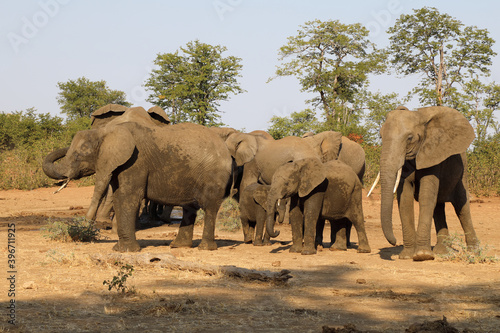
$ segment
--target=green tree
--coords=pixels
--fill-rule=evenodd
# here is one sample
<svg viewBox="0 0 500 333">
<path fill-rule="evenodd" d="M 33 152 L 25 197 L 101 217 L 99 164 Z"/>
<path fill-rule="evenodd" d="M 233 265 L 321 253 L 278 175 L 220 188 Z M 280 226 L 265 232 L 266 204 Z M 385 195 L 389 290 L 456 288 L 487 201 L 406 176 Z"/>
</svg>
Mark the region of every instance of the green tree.
<svg viewBox="0 0 500 333">
<path fill-rule="evenodd" d="M 360 24 L 343 24 L 335 20 L 324 21 L 316 20 L 307 22 L 302 26 L 297 35 L 288 38 L 288 43 L 279 49 L 279 60 L 291 59 L 277 68 L 276 76 L 296 76 L 299 80 L 302 87 L 302 91 L 315 93 L 315 97 L 308 101 L 315 107 L 319 107 L 323 110 L 326 122 L 333 129 L 337 130 L 342 127 L 347 127 L 360 119 L 357 115 L 358 110 L 353 106 L 357 94 L 367 86 L 369 73 L 382 73 L 385 69 L 385 54 L 376 49 L 375 45 L 368 40 L 369 30 Z"/>
<path fill-rule="evenodd" d="M 121 91 L 109 89 L 105 81 L 91 81 L 84 77 L 82 77 L 75 80 L 70 80 L 66 82 L 58 82 L 58 86 L 60 90 L 57 100 L 61 107 L 61 112 L 67 115 L 69 119 L 73 119 L 83 117 L 90 117 L 90 114 L 99 108 L 110 103 L 131 106 L 131 104 L 126 101 L 126 94 Z"/>
<path fill-rule="evenodd" d="M 370 92 L 363 93 L 363 102 L 364 108 L 369 111 L 365 115 L 365 121 L 364 126 L 366 131 L 364 140 L 374 143 L 381 143 L 380 138 L 380 129 L 386 118 L 388 112 L 394 110 L 398 106 L 403 104 L 396 93 L 383 94 L 379 92 L 374 93 Z"/>
<path fill-rule="evenodd" d="M 316 115 L 314 111 L 310 109 L 306 109 L 299 112 L 294 112 L 288 117 L 273 116 L 270 121 L 271 124 L 268 129 L 268 133 L 275 139 L 280 139 L 286 136 L 301 136 L 308 132 L 315 132 L 319 125 Z"/>
<path fill-rule="evenodd" d="M 37 114 L 35 108 L 29 108 L 25 111 L 18 111 L 11 113 L 0 113 L 0 149 L 12 149 L 15 147 L 26 145 L 33 145 L 35 142 L 46 139 L 50 137 L 61 135 L 64 131 L 64 127 L 62 118 L 48 114 Z"/>
<path fill-rule="evenodd" d="M 151 92 L 148 101 L 165 109 L 170 119 L 174 123 L 189 121 L 208 126 L 221 126 L 220 117 L 219 102 L 228 100 L 230 94 L 238 94 L 244 92 L 237 81 L 242 67 L 240 58 L 232 56 L 223 57 L 222 55 L 227 49 L 221 45 L 213 46 L 195 40 L 180 48 L 181 54 L 177 51 L 173 53 L 158 54 L 154 64 L 159 67 L 153 70 L 144 86 Z"/>
<path fill-rule="evenodd" d="M 454 93 L 450 102 L 450 106 L 462 112 L 468 118 L 475 130 L 476 136 L 475 145 L 487 139 L 490 133 L 498 133 L 500 125 L 496 119 L 494 113 L 500 109 L 500 86 L 494 82 L 489 84 L 484 84 L 477 77 L 464 83 L 461 90 Z"/>
<path fill-rule="evenodd" d="M 442 14 L 434 7 L 425 7 L 420 9 L 415 9 L 413 14 L 403 14 L 396 21 L 395 25 L 388 29 L 390 43 L 389 50 L 391 63 L 396 66 L 396 71 L 400 74 L 407 75 L 416 74 L 423 75 L 420 83 L 410 94 L 418 94 L 422 104 L 439 105 L 448 104 L 458 85 L 463 83 L 478 74 L 489 75 L 492 59 L 496 54 L 492 48 L 494 41 L 489 35 L 487 29 L 480 29 L 474 26 L 464 26 L 460 21 L 447 14 Z"/>
</svg>

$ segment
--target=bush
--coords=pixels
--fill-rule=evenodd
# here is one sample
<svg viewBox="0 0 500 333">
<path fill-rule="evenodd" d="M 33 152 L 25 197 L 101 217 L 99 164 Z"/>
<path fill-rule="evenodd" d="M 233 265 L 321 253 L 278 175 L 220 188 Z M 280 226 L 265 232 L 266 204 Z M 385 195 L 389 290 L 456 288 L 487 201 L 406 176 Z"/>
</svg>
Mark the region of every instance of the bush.
<svg viewBox="0 0 500 333">
<path fill-rule="evenodd" d="M 241 229 L 241 224 L 239 206 L 238 202 L 234 199 L 228 198 L 224 200 L 219 210 L 217 217 L 217 222 L 216 227 L 221 230 L 224 230 L 233 232 Z M 197 212 L 197 216 L 195 224 L 198 225 L 203 224 L 205 216 L 205 212 L 201 209 Z"/>
<path fill-rule="evenodd" d="M 449 236 L 444 240 L 444 244 L 448 247 L 448 253 L 444 255 L 439 255 L 444 259 L 450 261 L 457 261 L 464 262 L 472 264 L 479 263 L 487 263 L 498 262 L 498 258 L 495 256 L 491 256 L 487 255 L 488 247 L 484 247 L 480 245 L 477 246 L 472 249 L 468 249 L 463 239 L 463 237 L 457 234 L 454 234 Z"/>
<path fill-rule="evenodd" d="M 36 115 L 33 108 L 25 112 L 18 112 L 11 114 L 0 114 L 0 189 L 14 189 L 29 190 L 52 185 L 54 181 L 46 176 L 42 169 L 42 162 L 47 154 L 58 148 L 69 146 L 73 137 L 77 131 L 89 128 L 90 120 L 82 118 L 62 124 L 62 119 L 58 117 L 52 117 L 47 114 Z M 86 180 L 82 184 L 93 184 L 93 179 Z"/>
<path fill-rule="evenodd" d="M 71 221 L 55 220 L 49 219 L 46 227 L 42 228 L 42 231 L 45 237 L 51 240 L 67 242 L 71 241 L 78 242 L 94 242 L 100 238 L 100 230 L 95 226 L 95 222 L 86 220 L 85 218 L 76 218 Z"/>
<path fill-rule="evenodd" d="M 500 146 L 499 137 L 476 144 L 474 151 L 468 153 L 468 172 L 469 188 L 470 192 L 479 195 L 483 195 L 487 196 L 492 194 L 496 195 L 500 195 Z"/>
<path fill-rule="evenodd" d="M 364 184 L 369 188 L 374 181 L 380 169 L 380 162 L 381 146 L 366 144 L 362 144 L 363 149 L 365 150 L 365 154 L 366 166 L 364 178 Z"/>
</svg>

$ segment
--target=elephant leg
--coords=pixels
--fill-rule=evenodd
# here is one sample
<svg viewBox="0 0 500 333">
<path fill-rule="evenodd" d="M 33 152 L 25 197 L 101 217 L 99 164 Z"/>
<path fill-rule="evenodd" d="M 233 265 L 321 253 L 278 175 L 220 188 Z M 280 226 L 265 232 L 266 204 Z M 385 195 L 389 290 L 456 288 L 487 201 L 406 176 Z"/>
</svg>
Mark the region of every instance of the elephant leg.
<svg viewBox="0 0 500 333">
<path fill-rule="evenodd" d="M 434 253 L 432 252 L 430 240 L 431 228 L 432 220 L 435 208 L 436 208 L 439 185 L 439 178 L 433 174 L 428 174 L 420 179 L 419 204 L 419 222 L 417 227 L 415 252 L 412 259 L 416 261 L 433 260 L 434 258 Z"/>
<path fill-rule="evenodd" d="M 366 232 L 364 218 L 362 203 L 362 199 L 360 195 L 357 200 L 353 200 L 349 209 L 345 220 L 349 219 L 352 223 L 356 230 L 358 238 L 358 246 L 357 253 L 370 253 L 371 249 Z"/>
<path fill-rule="evenodd" d="M 217 216 L 218 211 L 222 202 L 222 200 L 210 204 L 205 210 L 205 217 L 202 238 L 202 240 L 198 247 L 199 250 L 217 250 L 217 245 L 215 241 L 215 224 Z"/>
<path fill-rule="evenodd" d="M 468 192 L 461 181 L 457 186 L 452 203 L 464 231 L 466 243 L 469 250 L 473 249 L 475 247 L 479 246 L 479 241 L 476 234 L 473 226 L 472 221 L 470 210 L 470 202 Z"/>
<path fill-rule="evenodd" d="M 251 230 L 248 218 L 240 216 L 241 223 L 242 225 L 242 229 L 244 237 L 244 243 L 248 243 L 246 244 L 252 243 L 253 238 L 254 234 L 254 228 L 252 232 Z"/>
<path fill-rule="evenodd" d="M 398 208 L 402 226 L 403 240 L 403 250 L 399 255 L 399 259 L 412 259 L 415 250 L 416 233 L 414 211 L 414 188 L 411 182 L 405 179 L 398 189 L 397 200 L 398 198 Z"/>
<path fill-rule="evenodd" d="M 306 199 L 304 203 L 304 244 L 302 249 L 301 254 L 304 255 L 316 254 L 315 242 L 317 227 L 318 219 L 319 219 L 323 201 L 324 197 L 324 192 L 320 191 L 309 195 Z"/>
<path fill-rule="evenodd" d="M 264 226 L 266 219 L 266 211 L 259 206 L 259 207 L 256 208 L 255 217 L 256 215 L 255 236 L 253 244 L 257 246 L 261 246 L 264 245 L 263 237 L 264 235 Z M 268 236 L 266 240 L 266 245 L 270 245 L 270 237 Z"/>
<path fill-rule="evenodd" d="M 171 242 L 170 247 L 173 248 L 188 247 L 192 247 L 193 243 L 193 238 L 194 226 L 196 218 L 197 209 L 193 207 L 183 207 L 183 214 L 182 218 L 176 238 Z"/>
<path fill-rule="evenodd" d="M 347 251 L 347 222 L 352 223 L 346 218 L 335 220 L 330 220 L 331 228 L 331 243 L 330 251 Z"/>
<path fill-rule="evenodd" d="M 135 252 L 140 251 L 140 246 L 136 239 L 135 230 L 136 217 L 137 217 L 140 207 L 141 201 L 144 195 L 144 190 L 127 190 L 125 186 L 121 186 L 113 193 L 116 218 L 117 222 L 117 231 L 119 239 L 117 244 L 114 245 L 113 250 L 120 252 Z"/>
<path fill-rule="evenodd" d="M 445 203 L 437 203 L 433 215 L 434 221 L 437 237 L 437 242 L 432 251 L 436 254 L 446 254 L 448 251 L 446 246 L 444 243 L 445 239 L 449 236 L 449 232 L 446 220 L 445 211 Z"/>
<path fill-rule="evenodd" d="M 324 248 L 323 242 L 323 238 L 324 228 L 326 220 L 323 218 L 319 218 L 317 222 L 316 229 L 315 247 L 319 250 L 323 248 Z"/>
<path fill-rule="evenodd" d="M 161 213 L 159 217 L 161 221 L 162 221 L 166 224 L 171 224 L 171 214 L 174 207 L 175 206 L 167 205 L 163 205 L 163 208 Z"/>
<path fill-rule="evenodd" d="M 292 232 L 292 245 L 289 251 L 293 253 L 301 253 L 303 246 L 303 214 L 299 206 L 298 200 L 298 196 L 292 196 L 291 200 L 290 213 L 290 221 Z"/>
<path fill-rule="evenodd" d="M 111 213 L 113 209 L 113 198 L 111 186 L 108 186 L 108 189 L 105 195 L 100 204 L 96 214 L 96 221 L 110 222 L 111 218 Z"/>
</svg>

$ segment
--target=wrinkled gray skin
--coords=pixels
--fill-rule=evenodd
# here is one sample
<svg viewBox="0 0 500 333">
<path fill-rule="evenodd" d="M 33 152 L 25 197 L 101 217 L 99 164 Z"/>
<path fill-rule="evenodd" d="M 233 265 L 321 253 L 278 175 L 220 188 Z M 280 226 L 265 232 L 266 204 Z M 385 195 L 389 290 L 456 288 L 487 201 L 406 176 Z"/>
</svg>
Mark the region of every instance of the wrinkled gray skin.
<svg viewBox="0 0 500 333">
<path fill-rule="evenodd" d="M 341 161 L 335 160 L 322 163 L 318 158 L 309 158 L 287 163 L 276 170 L 267 198 L 267 213 L 266 226 L 267 232 L 271 237 L 275 237 L 280 233 L 274 230 L 274 216 L 278 199 L 291 198 L 292 205 L 298 206 L 301 218 L 292 220 L 292 238 L 293 242 L 290 252 L 295 252 L 307 255 L 316 253 L 315 240 L 317 220 L 324 219 L 334 221 L 344 218 L 349 219 L 354 225 L 357 232 L 359 241 L 358 252 L 367 253 L 371 251 L 365 231 L 362 204 L 362 185 L 357 176 L 351 168 Z M 332 250 L 336 249 L 334 245 Z"/>
<path fill-rule="evenodd" d="M 269 234 L 264 232 L 264 228 L 266 216 L 266 210 L 267 197 L 270 186 L 256 183 L 253 183 L 245 188 L 241 193 L 239 202 L 240 212 L 240 216 L 242 224 L 249 225 L 255 229 L 255 236 L 253 240 L 253 246 L 271 245 Z"/>
<path fill-rule="evenodd" d="M 393 245 L 397 244 L 392 227 L 393 193 L 397 171 L 402 168 L 402 177 L 397 189 L 397 197 L 403 232 L 403 250 L 398 257 L 402 259 L 412 259 L 417 261 L 432 260 L 435 253 L 446 253 L 446 248 L 442 241 L 449 234 L 445 216 L 445 202 L 451 202 L 458 216 L 464 231 L 467 244 L 470 248 L 479 244 L 472 223 L 466 174 L 466 150 L 474 138 L 473 128 L 461 113 L 451 108 L 435 106 L 410 111 L 404 107 L 391 111 L 381 129 L 382 147 L 380 162 L 381 202 L 381 221 L 385 238 Z M 430 241 L 431 223 L 434 218 L 437 235 L 437 243 L 433 252 Z M 419 217 L 415 227 L 414 200 L 419 201 Z"/>
<path fill-rule="evenodd" d="M 145 110 L 141 107 L 129 108 L 125 106 L 116 104 L 109 104 L 98 109 L 91 114 L 91 129 L 96 129 L 104 127 L 111 123 L 111 125 L 135 120 L 129 116 L 139 110 L 141 113 Z M 48 155 L 43 162 L 43 169 L 47 176 L 57 180 L 62 179 L 59 174 L 52 172 L 54 162 L 64 157 L 69 147 L 65 147 L 57 150 Z M 107 193 L 111 193 L 111 189 L 107 192 L 104 198 L 99 206 L 96 217 L 96 221 L 109 221 L 110 219 L 113 208 L 113 196 Z M 150 108 L 147 112 L 151 121 L 158 126 L 164 126 L 170 123 L 169 119 L 164 110 L 157 106 L 155 106 Z M 121 116 L 128 110 L 132 110 L 127 114 L 127 119 Z M 113 220 L 113 230 L 116 230 L 116 224 Z M 137 118 L 142 122 L 142 118 Z"/>
<path fill-rule="evenodd" d="M 226 144 L 237 165 L 244 166 L 240 187 L 241 191 L 251 184 L 256 183 L 270 185 L 275 171 L 282 165 L 290 161 L 294 161 L 306 158 L 318 158 L 324 161 L 333 160 L 337 158 L 342 134 L 334 132 L 325 132 L 318 134 L 314 142 L 318 146 L 313 146 L 310 142 L 298 137 L 289 136 L 278 140 L 270 140 L 258 135 L 254 135 L 242 133 L 233 133 L 228 136 L 226 140 Z M 251 242 L 253 238 L 253 234 L 251 228 L 242 221 L 242 225 L 245 242 Z M 295 207 L 290 207 L 290 220 L 297 217 L 293 214 Z"/>
<path fill-rule="evenodd" d="M 357 143 L 342 135 L 338 156 L 338 159 L 352 168 L 362 183 L 365 171 L 365 153 L 363 148 Z M 333 248 L 346 250 L 350 243 L 350 235 L 352 227 L 352 222 L 345 218 L 335 221 L 331 221 L 331 243 L 335 245 L 329 248 Z M 317 225 L 316 242 L 316 246 L 323 246 L 323 234 L 325 222 L 325 219 L 320 219 Z M 305 139 L 311 141 L 313 146 L 317 146 L 316 141 L 316 136 L 311 131 L 301 136 Z"/>
<path fill-rule="evenodd" d="M 146 111 L 132 112 L 128 109 L 121 118 L 129 121 L 112 123 L 98 129 L 81 131 L 76 134 L 64 158 L 58 163 L 52 165 L 52 171 L 63 178 L 76 179 L 96 173 L 96 180 L 94 192 L 86 218 L 95 219 L 97 209 L 109 185 L 111 185 L 113 193 L 113 203 L 117 218 L 119 242 L 112 248 L 119 252 L 140 251 L 140 246 L 135 237 L 135 223 L 141 200 L 146 197 L 161 204 L 182 206 L 184 215 L 179 232 L 171 247 L 192 246 L 193 226 L 191 222 L 198 209 L 203 208 L 206 213 L 202 240 L 198 248 L 205 250 L 213 250 L 217 248 L 214 237 L 216 215 L 222 201 L 228 194 L 231 185 L 232 159 L 222 139 L 204 126 L 189 123 L 162 127 L 156 126 Z"/>
</svg>

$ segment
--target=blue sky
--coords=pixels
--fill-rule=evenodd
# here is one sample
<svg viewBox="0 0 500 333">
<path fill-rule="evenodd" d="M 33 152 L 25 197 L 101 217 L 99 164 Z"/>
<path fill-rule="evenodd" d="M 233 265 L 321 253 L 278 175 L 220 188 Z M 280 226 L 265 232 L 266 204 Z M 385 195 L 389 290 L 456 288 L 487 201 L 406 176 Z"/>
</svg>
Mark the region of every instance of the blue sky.
<svg viewBox="0 0 500 333">
<path fill-rule="evenodd" d="M 371 40 L 383 48 L 388 42 L 386 31 L 401 14 L 411 13 L 413 8 L 433 6 L 466 24 L 488 29 L 491 37 L 497 41 L 493 49 L 500 54 L 500 2 L 492 0 L 472 1 L 453 1 L 355 0 L 349 1 L 307 0 L 141 0 L 104 1 L 90 0 L 36 0 L 13 1 L 1 0 L 0 8 L 0 111 L 9 112 L 35 107 L 40 113 L 61 114 L 56 98 L 59 91 L 56 84 L 84 76 L 93 81 L 105 80 L 110 88 L 125 91 L 128 100 L 137 106 L 149 107 L 143 85 L 153 66 L 157 53 L 173 52 L 190 41 L 198 39 L 202 42 L 227 47 L 226 55 L 233 55 L 242 58 L 243 69 L 240 83 L 247 92 L 232 97 L 229 101 L 221 103 L 222 121 L 229 126 L 244 130 L 267 129 L 272 115 L 285 116 L 305 108 L 308 96 L 300 91 L 299 83 L 294 77 L 278 78 L 266 84 L 279 64 L 277 52 L 289 36 L 295 35 L 300 25 L 311 20 L 339 20 L 344 23 L 361 23 L 371 30 Z M 419 78 L 400 78 L 395 75 L 371 77 L 371 89 L 385 93 L 396 92 L 403 96 Z M 491 77 L 486 80 L 500 82 L 500 56 L 496 56 L 493 63 Z M 406 105 L 412 109 L 421 105 Z"/>
</svg>

